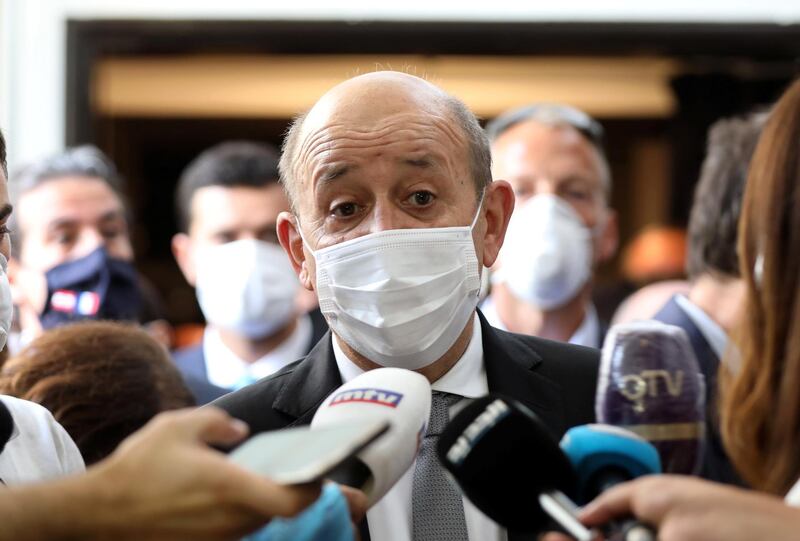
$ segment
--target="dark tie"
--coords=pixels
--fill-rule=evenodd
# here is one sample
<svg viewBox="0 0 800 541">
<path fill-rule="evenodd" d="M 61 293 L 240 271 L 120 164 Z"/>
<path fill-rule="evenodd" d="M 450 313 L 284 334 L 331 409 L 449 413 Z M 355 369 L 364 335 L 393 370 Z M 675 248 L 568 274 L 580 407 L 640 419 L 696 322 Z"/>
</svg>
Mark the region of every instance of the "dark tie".
<svg viewBox="0 0 800 541">
<path fill-rule="evenodd" d="M 462 498 L 460 491 L 447 476 L 436 455 L 436 444 L 439 436 L 449 421 L 449 408 L 462 397 L 444 392 L 434 391 L 432 395 L 431 411 L 429 424 L 418 455 L 414 473 L 412 497 L 413 541 L 467 541 L 468 537 Z"/>
</svg>

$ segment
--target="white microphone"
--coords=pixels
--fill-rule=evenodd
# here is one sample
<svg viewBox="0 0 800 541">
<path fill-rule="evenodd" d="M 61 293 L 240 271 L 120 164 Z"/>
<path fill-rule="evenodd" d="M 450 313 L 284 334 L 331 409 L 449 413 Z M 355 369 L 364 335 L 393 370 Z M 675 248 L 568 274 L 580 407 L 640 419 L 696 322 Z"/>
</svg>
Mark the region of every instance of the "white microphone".
<svg viewBox="0 0 800 541">
<path fill-rule="evenodd" d="M 335 390 L 319 407 L 311 423 L 312 428 L 329 426 L 344 422 L 382 420 L 387 420 L 391 424 L 388 432 L 357 455 L 357 460 L 329 475 L 332 480 L 361 490 L 365 493 L 370 507 L 381 499 L 412 465 L 417 455 L 429 419 L 431 404 L 431 388 L 427 378 L 413 371 L 397 368 L 381 368 L 368 371 Z"/>
</svg>

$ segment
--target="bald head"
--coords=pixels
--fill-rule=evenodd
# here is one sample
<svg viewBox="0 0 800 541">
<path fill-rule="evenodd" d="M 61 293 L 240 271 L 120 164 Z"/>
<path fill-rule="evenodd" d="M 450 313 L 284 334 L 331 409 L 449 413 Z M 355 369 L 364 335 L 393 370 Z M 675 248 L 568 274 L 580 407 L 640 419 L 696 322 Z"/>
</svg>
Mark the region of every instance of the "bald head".
<svg viewBox="0 0 800 541">
<path fill-rule="evenodd" d="M 491 181 L 491 160 L 488 142 L 476 118 L 461 101 L 421 78 L 398 72 L 381 71 L 354 77 L 334 87 L 321 97 L 307 113 L 296 118 L 288 131 L 284 142 L 280 164 L 281 179 L 296 210 L 303 183 L 310 181 L 309 163 L 314 157 L 313 152 L 328 151 L 337 146 L 336 133 L 344 132 L 356 138 L 369 137 L 388 129 L 394 119 L 423 114 L 440 124 L 444 132 L 463 149 L 469 162 L 472 178 L 478 193 Z M 323 129 L 331 126 L 339 128 L 339 132 Z"/>
</svg>

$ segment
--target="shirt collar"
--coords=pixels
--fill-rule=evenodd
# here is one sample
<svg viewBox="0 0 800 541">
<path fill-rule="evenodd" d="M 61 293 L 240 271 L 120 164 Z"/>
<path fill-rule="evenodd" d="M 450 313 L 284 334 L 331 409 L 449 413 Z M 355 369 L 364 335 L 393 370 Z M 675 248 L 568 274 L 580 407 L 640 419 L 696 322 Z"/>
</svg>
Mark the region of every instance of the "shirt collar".
<svg viewBox="0 0 800 541">
<path fill-rule="evenodd" d="M 585 310 L 585 315 L 580 325 L 570 338 L 568 342 L 571 344 L 595 348 L 599 348 L 600 327 L 599 318 L 596 310 L 593 304 L 589 303 Z"/>
<path fill-rule="evenodd" d="M 597 348 L 601 346 L 599 342 L 600 336 L 600 321 L 596 309 L 591 302 L 586 306 L 585 315 L 581 323 L 567 342 L 571 344 Z M 481 310 L 489 323 L 494 327 L 505 331 L 509 331 L 502 322 L 497 311 L 495 304 L 491 295 L 484 300 L 481 306 Z"/>
<path fill-rule="evenodd" d="M 223 343 L 218 330 L 210 326 L 206 328 L 203 338 L 203 350 L 209 382 L 222 388 L 232 388 L 249 375 L 254 381 L 275 373 L 286 365 L 301 358 L 305 354 L 313 333 L 313 328 L 310 318 L 307 314 L 297 318 L 297 326 L 290 336 L 270 352 L 252 363 L 248 363 L 237 356 Z"/>
<path fill-rule="evenodd" d="M 683 295 L 676 295 L 676 302 L 689 318 L 697 327 L 712 349 L 719 359 L 723 359 L 725 351 L 727 347 L 728 339 L 727 335 L 723 329 L 709 316 L 699 307 Z"/>
<path fill-rule="evenodd" d="M 432 384 L 433 390 L 446 392 L 468 398 L 475 398 L 486 395 L 488 391 L 488 382 L 483 357 L 482 329 L 476 313 L 473 319 L 473 332 L 469 344 L 458 362 L 445 374 Z M 365 372 L 349 359 L 338 343 L 339 338 L 334 334 L 332 342 L 335 359 L 343 382 L 348 382 Z"/>
</svg>

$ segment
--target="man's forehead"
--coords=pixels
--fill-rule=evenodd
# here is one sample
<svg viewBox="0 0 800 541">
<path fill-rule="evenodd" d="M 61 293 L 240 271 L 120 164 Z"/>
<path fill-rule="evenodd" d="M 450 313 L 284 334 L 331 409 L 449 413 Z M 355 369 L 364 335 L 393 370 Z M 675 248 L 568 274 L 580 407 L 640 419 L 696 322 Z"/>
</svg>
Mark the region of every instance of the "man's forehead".
<svg viewBox="0 0 800 541">
<path fill-rule="evenodd" d="M 307 136 L 327 125 L 368 126 L 394 116 L 406 114 L 429 114 L 446 116 L 445 106 L 446 94 L 439 88 L 420 78 L 406 74 L 393 72 L 377 72 L 353 78 L 338 85 L 323 95 L 305 117 L 302 127 L 302 135 Z"/>
<path fill-rule="evenodd" d="M 28 224 L 50 222 L 55 219 L 67 218 L 79 220 L 94 220 L 114 212 L 124 216 L 123 203 L 118 195 L 101 179 L 90 177 L 65 177 L 46 181 L 17 197 L 17 208 L 22 209 L 19 215 L 20 221 Z"/>
</svg>

